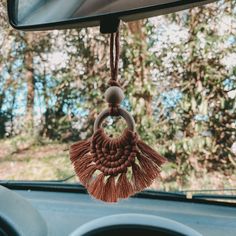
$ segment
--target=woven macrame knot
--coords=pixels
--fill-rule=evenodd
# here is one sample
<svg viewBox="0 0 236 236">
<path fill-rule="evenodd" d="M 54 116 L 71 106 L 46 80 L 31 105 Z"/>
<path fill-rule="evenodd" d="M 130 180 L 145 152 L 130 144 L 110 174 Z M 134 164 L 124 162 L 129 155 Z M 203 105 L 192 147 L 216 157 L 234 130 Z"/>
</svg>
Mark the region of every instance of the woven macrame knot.
<svg viewBox="0 0 236 236">
<path fill-rule="evenodd" d="M 112 79 L 107 83 L 111 86 L 114 86 L 121 87 L 120 83 L 116 80 Z"/>
<path fill-rule="evenodd" d="M 109 115 L 112 116 L 117 116 L 115 117 L 120 116 L 119 110 L 120 106 L 119 104 L 109 104 Z"/>
<path fill-rule="evenodd" d="M 95 135 L 92 142 L 91 149 L 91 153 L 95 164 L 97 169 L 104 173 L 105 176 L 111 175 L 116 176 L 121 173 L 126 173 L 128 167 L 131 167 L 135 160 L 136 155 L 137 157 L 138 150 L 134 141 L 136 135 L 127 129 L 120 138 L 112 139 L 106 135 L 102 128 L 96 132 L 100 135 Z"/>
</svg>

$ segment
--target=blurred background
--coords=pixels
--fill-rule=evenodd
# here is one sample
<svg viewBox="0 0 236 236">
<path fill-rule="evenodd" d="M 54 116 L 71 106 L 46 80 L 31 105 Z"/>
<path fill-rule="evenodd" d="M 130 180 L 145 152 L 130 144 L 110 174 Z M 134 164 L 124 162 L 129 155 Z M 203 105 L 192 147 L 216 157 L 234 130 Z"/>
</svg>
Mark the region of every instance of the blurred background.
<svg viewBox="0 0 236 236">
<path fill-rule="evenodd" d="M 120 80 L 127 96 L 122 105 L 134 116 L 137 126 L 137 130 L 142 139 L 168 158 L 169 163 L 165 165 L 161 178 L 153 184 L 151 188 L 169 191 L 189 189 L 213 189 L 236 188 L 236 1 L 222 1 L 202 7 L 167 15 L 121 25 Z M 93 123 L 98 113 L 106 106 L 103 95 L 110 77 L 109 66 L 109 35 L 101 35 L 98 28 L 78 29 L 29 33 L 16 31 L 10 27 L 7 21 L 5 1 L 0 0 L 0 180 L 58 180 L 73 176 L 74 172 L 69 160 L 68 149 L 73 141 L 89 138 L 92 134 Z M 119 134 L 125 126 L 124 120 L 107 119 L 105 128 L 108 133 Z M 70 182 L 78 181 L 75 177 L 71 177 Z"/>
</svg>

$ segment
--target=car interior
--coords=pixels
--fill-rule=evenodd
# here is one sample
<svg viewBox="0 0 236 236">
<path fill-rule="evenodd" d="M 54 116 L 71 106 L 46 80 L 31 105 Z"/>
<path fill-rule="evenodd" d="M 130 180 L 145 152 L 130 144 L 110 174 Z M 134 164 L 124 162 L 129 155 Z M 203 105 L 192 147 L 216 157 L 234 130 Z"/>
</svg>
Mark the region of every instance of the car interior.
<svg viewBox="0 0 236 236">
<path fill-rule="evenodd" d="M 82 117 L 73 130 L 77 130 L 79 135 L 66 139 L 65 145 L 59 142 L 57 137 L 56 146 L 51 148 L 60 161 L 61 149 L 68 157 L 61 165 L 66 169 L 69 165 L 73 172 L 65 171 L 63 178 L 54 178 L 51 170 L 57 168 L 59 161 L 52 164 L 49 157 L 47 164 L 52 168 L 41 173 L 39 165 L 31 169 L 40 177 L 36 180 L 31 176 L 25 178 L 26 169 L 22 170 L 23 156 L 30 148 L 12 152 L 13 157 L 5 155 L 5 146 L 1 143 L 1 139 L 8 145 L 10 136 L 0 137 L 0 214 L 0 236 L 100 236 L 115 235 L 204 236 L 236 236 L 236 153 L 235 149 L 236 113 L 236 93 L 226 103 L 213 96 L 220 88 L 213 82 L 219 80 L 218 74 L 225 69 L 214 58 L 213 47 L 220 59 L 220 49 L 215 44 L 216 37 L 212 31 L 203 39 L 204 30 L 211 24 L 214 11 L 225 12 L 230 15 L 221 20 L 231 25 L 232 33 L 236 26 L 235 1 L 194 0 L 148 0 L 144 1 L 116 0 L 109 1 L 81 0 L 33 0 L 7 0 L 3 5 L 7 15 L 6 23 L 10 33 L 9 42 L 17 33 L 21 36 L 17 42 L 20 49 L 25 47 L 27 52 L 27 47 L 20 43 L 27 33 L 33 32 L 35 38 L 43 36 L 42 45 L 46 45 L 49 39 L 47 32 L 55 33 L 54 42 L 62 45 L 61 49 L 57 46 L 54 61 L 59 60 L 65 44 L 69 44 L 69 37 L 81 44 L 81 49 L 68 46 L 70 53 L 83 59 L 74 62 L 78 67 L 75 73 L 87 76 L 80 66 L 86 56 L 95 57 L 90 68 L 104 64 L 109 65 L 104 77 L 110 79 L 98 80 L 100 84 L 98 89 L 96 73 L 104 69 L 99 68 L 90 74 L 92 80 L 86 79 L 82 82 L 69 81 L 65 86 L 59 86 L 55 93 L 66 93 L 64 89 L 69 84 L 75 85 L 78 93 L 87 86 L 86 90 L 74 104 L 81 104 L 89 98 L 94 100 L 77 114 Z M 150 53 L 150 58 L 143 67 L 157 68 L 153 72 L 165 78 L 157 83 L 167 86 L 169 93 L 160 92 L 160 97 L 167 108 L 151 125 L 143 119 L 149 111 L 146 106 L 147 91 L 139 96 L 138 83 L 128 79 L 128 70 L 138 77 L 141 64 L 137 64 L 135 70 L 130 66 L 138 60 L 143 60 L 145 53 Z M 209 130 L 202 132 L 199 139 L 193 139 L 194 134 L 186 131 L 167 136 L 166 140 L 159 138 L 161 144 L 155 145 L 149 137 L 159 137 L 155 127 L 160 123 L 159 131 L 166 124 L 160 122 L 163 115 L 171 125 L 163 131 L 163 137 L 173 128 L 173 120 L 182 119 L 189 113 L 191 118 L 188 124 L 183 124 L 183 129 L 191 126 L 194 130 L 202 122 L 207 123 L 211 113 L 207 110 L 214 106 L 213 99 L 218 104 L 224 103 L 233 124 L 225 126 L 223 109 L 219 110 L 223 118 L 217 123 L 209 122 Z M 168 41 L 177 40 L 176 46 L 163 48 L 163 54 L 156 54 L 150 49 L 141 49 L 148 51 L 143 54 L 139 53 L 140 43 L 136 44 L 129 38 L 133 31 L 142 32 L 138 25 L 125 34 L 123 25 L 135 24 L 143 20 L 148 42 L 160 53 L 162 45 L 168 45 Z M 176 89 L 169 89 L 178 76 L 187 83 L 182 86 L 193 93 L 198 90 L 202 73 L 204 80 L 196 101 L 186 94 L 191 104 L 178 117 L 170 118 L 172 112 L 184 95 Z M 209 169 L 216 167 L 215 176 L 212 181 L 201 174 L 193 175 L 194 183 L 181 188 L 179 175 L 170 176 L 168 171 L 175 169 L 184 176 L 184 170 L 194 169 L 198 173 L 209 162 Z M 233 63 L 232 75 L 224 74 L 224 89 L 229 87 L 231 93 L 235 91 L 235 73 L 236 63 L 234 46 L 236 39 L 233 33 L 227 39 L 225 44 L 221 42 L 222 51 L 228 45 L 232 46 L 227 64 Z M 120 138 L 113 138 L 117 134 L 112 128 L 109 136 L 103 133 L 102 123 L 110 123 L 109 116 L 121 117 L 125 123 L 121 126 L 124 132 Z M 219 150 L 214 148 L 211 142 L 208 149 L 204 149 L 211 137 L 219 138 L 223 128 L 218 130 L 211 127 L 220 127 L 220 121 L 226 129 L 223 142 L 233 144 L 234 149 L 230 150 L 219 145 Z M 200 63 L 195 53 L 195 43 L 201 45 L 207 41 L 205 50 L 206 66 L 194 71 Z M 212 82 L 205 95 L 210 97 L 208 109 L 198 99 L 210 77 Z M 35 57 L 25 79 L 30 78 L 30 73 L 35 74 L 36 81 L 49 81 L 50 75 L 39 77 L 33 68 L 39 57 Z M 177 68 L 181 66 L 183 72 L 193 70 L 193 75 L 186 73 L 189 78 L 179 76 L 172 64 L 168 64 L 171 57 Z M 82 44 L 86 37 L 95 38 L 91 54 Z M 0 55 L 1 87 L 8 77 Z M 23 62 L 13 60 L 16 54 L 12 53 L 11 57 L 15 64 L 12 69 L 23 66 L 29 57 L 23 56 Z M 52 75 L 58 66 L 58 76 L 66 71 L 59 68 L 58 64 L 52 67 L 49 62 L 47 69 Z M 37 145 L 33 145 L 27 163 L 38 156 Z M 170 145 L 167 150 L 161 149 L 161 145 L 168 142 L 167 138 L 176 140 L 177 146 Z M 191 33 L 186 23 L 181 23 L 181 19 L 188 20 L 191 14 L 196 14 L 190 23 L 194 26 Z M 127 96 L 131 100 L 136 96 L 140 98 L 137 107 L 125 105 L 128 101 Z M 162 39 L 164 44 L 157 40 L 161 33 L 169 30 L 175 34 Z M 194 152 L 189 151 L 188 145 L 178 143 L 190 136 Z M 108 50 L 106 58 L 93 55 L 97 51 L 103 51 L 102 42 Z M 194 115 L 189 107 L 206 111 L 206 116 Z M 198 37 L 196 41 L 191 38 L 183 44 L 185 35 L 189 32 Z M 205 14 L 206 22 L 194 23 L 194 19 L 198 19 L 198 14 Z M 158 25 L 159 33 L 150 34 L 154 28 L 148 22 Z M 86 114 L 94 106 L 97 110 L 91 116 L 92 122 Z M 186 156 L 178 162 L 176 156 L 181 156 L 182 149 L 187 152 Z M 206 188 L 202 187 L 202 192 L 197 182 L 204 181 L 208 184 Z M 134 57 L 133 62 L 124 59 L 127 52 Z M 216 183 L 221 180 L 230 184 L 211 186 L 212 182 Z M 40 148 L 45 156 L 49 149 L 43 144 Z M 35 46 L 29 46 L 30 50 L 40 51 L 39 43 Z M 139 89 L 152 89 L 145 81 Z M 0 121 L 4 109 L 0 95 Z M 14 155 L 18 155 L 21 165 L 15 165 Z M 166 70 L 170 70 L 171 83 L 167 81 Z M 11 169 L 20 173 L 17 177 L 10 175 Z M 29 93 L 30 86 L 22 88 L 23 94 Z M 202 155 L 198 163 L 194 157 L 198 152 Z M 99 29 L 99 33 L 88 35 L 94 28 Z M 159 115 L 158 101 L 152 101 Z M 63 107 L 60 112 L 69 113 L 71 109 Z M 141 119 L 137 118 L 135 109 L 140 109 Z M 193 58 L 189 67 L 187 63 L 190 53 Z M 73 29 L 79 29 L 77 36 L 73 38 Z M 48 109 L 48 120 L 55 120 Z M 25 73 L 23 69 L 16 75 L 16 79 Z M 48 82 L 48 90 L 54 86 L 53 82 Z M 36 109 L 41 100 L 34 99 Z M 209 153 L 213 148 L 216 161 Z M 203 148 L 197 143 L 205 139 Z M 172 186 L 166 187 L 167 183 L 171 178 Z M 82 125 L 82 119 L 87 119 L 86 126 Z M 191 83 L 191 78 L 196 75 L 197 80 Z M 221 175 L 219 165 L 226 171 Z M 34 138 L 32 134 L 23 144 Z M 5 167 L 4 160 L 12 163 Z M 82 131 L 78 131 L 80 126 L 86 127 Z M 226 151 L 232 155 L 226 159 Z M 59 34 L 66 36 L 64 42 Z M 68 97 L 62 97 L 63 101 L 68 101 Z M 129 86 L 136 89 L 134 94 Z M 42 88 L 44 83 L 37 82 Z M 100 99 L 98 103 L 94 103 L 95 99 Z M 120 69 L 127 66 L 127 71 Z M 18 145 L 19 141 L 15 141 L 14 146 Z M 235 9 L 229 14 L 229 9 Z M 187 52 L 187 46 L 192 48 Z M 101 88 L 101 93 L 95 92 Z M 48 136 L 46 132 L 41 137 Z M 51 125 L 53 131 L 56 126 Z M 185 180 L 191 175 L 186 175 Z M 83 133 L 87 135 L 78 136 Z"/>
</svg>

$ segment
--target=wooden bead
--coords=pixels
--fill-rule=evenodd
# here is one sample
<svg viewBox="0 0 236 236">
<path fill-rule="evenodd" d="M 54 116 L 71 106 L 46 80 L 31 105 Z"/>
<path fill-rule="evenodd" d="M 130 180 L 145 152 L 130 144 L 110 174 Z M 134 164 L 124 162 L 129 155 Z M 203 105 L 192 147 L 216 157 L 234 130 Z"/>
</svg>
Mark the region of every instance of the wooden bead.
<svg viewBox="0 0 236 236">
<path fill-rule="evenodd" d="M 116 86 L 111 86 L 113 87 L 108 88 L 105 93 L 105 100 L 108 102 L 106 103 L 113 104 L 120 104 L 125 97 L 123 92 L 122 89 Z"/>
</svg>

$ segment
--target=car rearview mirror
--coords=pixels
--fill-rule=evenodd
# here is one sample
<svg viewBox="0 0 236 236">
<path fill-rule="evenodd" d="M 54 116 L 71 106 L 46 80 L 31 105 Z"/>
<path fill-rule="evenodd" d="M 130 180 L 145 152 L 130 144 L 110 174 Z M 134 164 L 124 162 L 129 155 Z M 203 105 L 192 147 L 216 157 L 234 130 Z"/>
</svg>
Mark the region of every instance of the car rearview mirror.
<svg viewBox="0 0 236 236">
<path fill-rule="evenodd" d="M 126 21 L 130 21 L 169 13 L 193 7 L 202 5 L 207 3 L 214 2 L 214 0 L 148 0 L 142 1 L 144 0 L 8 0 L 8 10 L 10 22 L 14 28 L 24 30 L 41 30 L 60 29 L 95 26 L 101 25 L 101 31 L 105 33 L 110 33 L 116 31 L 120 20 Z"/>
</svg>

